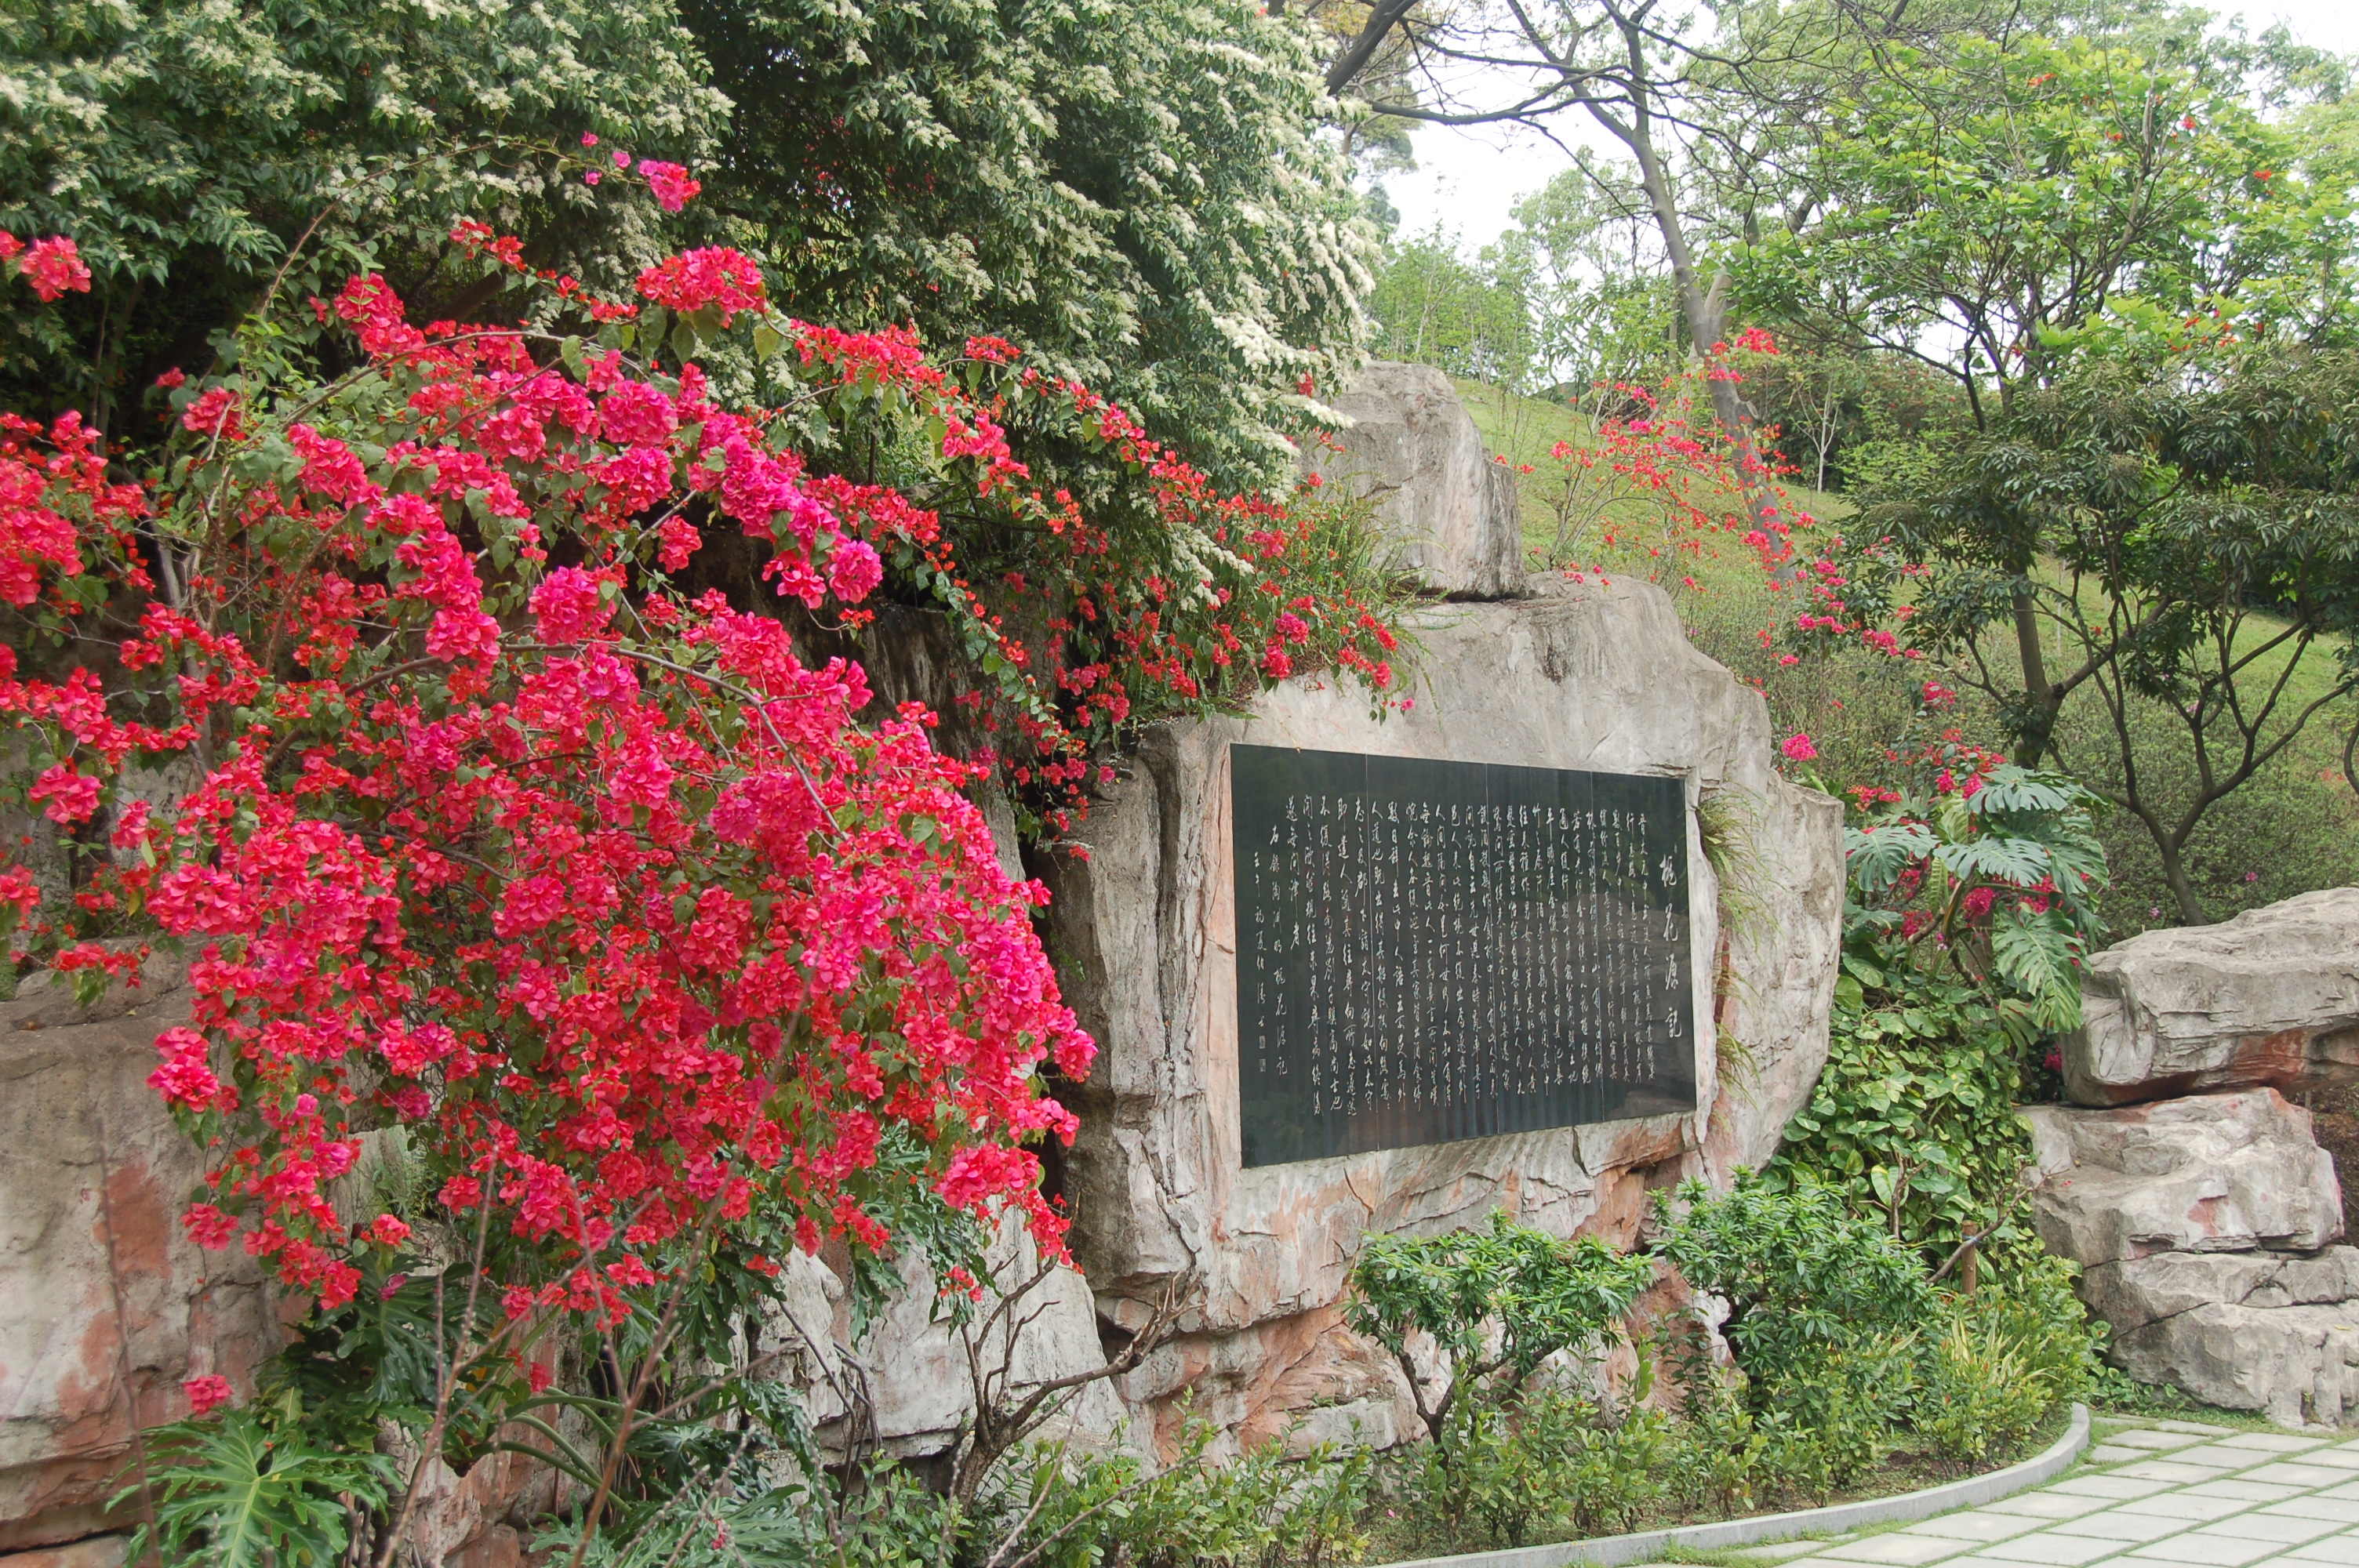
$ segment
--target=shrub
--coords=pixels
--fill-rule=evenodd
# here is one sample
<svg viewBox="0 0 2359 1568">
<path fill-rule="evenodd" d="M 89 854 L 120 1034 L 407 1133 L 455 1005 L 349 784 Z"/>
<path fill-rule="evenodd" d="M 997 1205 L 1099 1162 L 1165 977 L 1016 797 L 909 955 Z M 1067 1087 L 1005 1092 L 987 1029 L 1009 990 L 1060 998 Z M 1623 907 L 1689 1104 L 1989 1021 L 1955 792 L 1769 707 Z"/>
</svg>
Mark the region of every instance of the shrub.
<svg viewBox="0 0 2359 1568">
<path fill-rule="evenodd" d="M 1981 1462 L 1995 1449 L 2004 1450 L 2028 1434 L 2054 1402 L 2051 1383 L 2034 1367 L 2027 1345 L 1995 1323 L 1976 1324 L 1969 1314 L 1960 1313 L 1930 1344 L 1925 1360 L 1925 1384 L 1914 1416 L 1916 1429 L 1940 1452 L 1963 1462 Z"/>
<path fill-rule="evenodd" d="M 1618 1254 L 1600 1238 L 1563 1240 L 1496 1212 L 1485 1231 L 1457 1231 L 1433 1237 L 1367 1236 L 1351 1273 L 1345 1323 L 1391 1353 L 1407 1377 L 1417 1410 L 1437 1441 L 1449 1431 L 1452 1414 L 1480 1405 L 1495 1406 L 1514 1398 L 1543 1362 L 1563 1351 L 1582 1356 L 1604 1347 L 1619 1335 L 1618 1321 L 1654 1277 L 1651 1260 Z M 1447 1386 L 1430 1393 L 1415 1360 L 1412 1336 L 1427 1336 L 1449 1365 Z"/>
<path fill-rule="evenodd" d="M 153 1085 L 212 1158 L 187 1229 L 208 1249 L 239 1240 L 317 1309 L 267 1428 L 396 1426 L 454 1464 L 506 1421 L 538 1421 L 543 1456 L 621 1509 L 747 1477 L 795 1427 L 770 1384 L 704 1375 L 777 1284 L 787 1250 L 845 1241 L 863 1306 L 897 1281 L 887 1253 L 912 1249 L 971 1284 L 984 1226 L 1014 1210 L 1052 1257 L 1062 1237 L 1031 1144 L 1073 1128 L 1037 1069 L 1085 1074 L 1094 1049 L 1063 1006 L 1029 917 L 1043 891 L 1007 880 L 969 789 L 990 771 L 937 750 L 922 707 L 875 719 L 857 665 L 805 664 L 777 600 L 856 628 L 888 574 L 941 602 L 1012 730 L 1008 758 L 1046 799 L 1078 809 L 1136 689 L 1206 711 L 1279 674 L 1271 654 L 1376 669 L 1393 634 L 1364 605 L 1323 597 L 1350 562 L 1283 575 L 1299 553 L 1348 548 L 1329 511 L 1221 493 L 1103 399 L 987 341 L 945 370 L 901 333 L 852 334 L 776 319 L 746 257 L 703 250 L 648 266 L 626 304 L 532 272 L 513 240 L 462 224 L 455 248 L 542 306 L 543 326 L 419 329 L 381 276 L 246 324 L 221 374 L 170 387 L 178 433 L 152 484 L 118 483 L 84 424 L 0 418 L 0 478 L 16 499 L 0 550 L 7 645 L 0 700 L 16 743 L 6 788 L 66 845 L 71 898 L 21 864 L 0 865 L 0 915 L 82 987 L 139 963 L 144 941 L 177 942 L 195 959 L 190 1023 L 163 1032 Z M 962 507 L 1064 542 L 1063 593 L 1086 600 L 1098 643 L 1019 646 L 970 590 L 936 514 L 900 490 L 827 471 L 810 449 L 810 427 L 868 433 Z M 1071 498 L 1041 494 L 1009 455 L 999 417 L 1017 405 L 1131 472 L 1170 535 L 1240 539 L 1181 577 L 1138 571 Z M 236 1431 L 216 1417 L 150 1474 L 213 1534 L 238 1529 Z M 720 406 L 696 358 L 724 339 L 797 379 L 791 412 Z M 398 1204 L 350 1223 L 331 1197 L 369 1142 L 398 1139 L 416 1168 Z M 714 528 L 756 563 L 738 602 L 694 577 Z M 33 287 L 71 281 L 71 244 L 42 242 Z M 157 804 L 141 781 L 168 764 L 196 781 L 183 799 Z M 596 1435 L 588 1454 L 546 1417 L 561 1405 Z M 318 1531 L 277 1555 L 336 1553 Z M 283 1490 L 343 1516 L 300 1479 Z"/>
<path fill-rule="evenodd" d="M 1842 1190 L 1858 1212 L 1879 1214 L 1890 1233 L 1938 1262 L 1968 1234 L 1994 1233 L 1985 1254 L 2030 1242 L 2017 1213 L 2018 1176 L 2029 1160 L 2029 1134 L 2016 1113 L 2028 1040 L 2003 1029 L 1999 1013 L 1977 987 L 1908 966 L 1886 970 L 1855 951 L 1847 951 L 1836 988 L 1828 1061 L 1807 1105 L 1794 1116 L 1764 1179 L 1781 1187 L 1810 1184 Z"/>
<path fill-rule="evenodd" d="M 1832 1407 L 1838 1386 L 1874 1357 L 1858 1347 L 1911 1333 L 1931 1316 L 1936 1301 L 1922 1261 L 1879 1226 L 1853 1214 L 1842 1192 L 1811 1183 L 1781 1187 L 1742 1171 L 1728 1193 L 1717 1195 L 1693 1178 L 1670 1195 L 1657 1195 L 1658 1254 L 1673 1263 L 1694 1290 L 1722 1298 L 1730 1309 L 1723 1328 L 1750 1384 L 1756 1408 L 1819 1400 Z"/>
</svg>

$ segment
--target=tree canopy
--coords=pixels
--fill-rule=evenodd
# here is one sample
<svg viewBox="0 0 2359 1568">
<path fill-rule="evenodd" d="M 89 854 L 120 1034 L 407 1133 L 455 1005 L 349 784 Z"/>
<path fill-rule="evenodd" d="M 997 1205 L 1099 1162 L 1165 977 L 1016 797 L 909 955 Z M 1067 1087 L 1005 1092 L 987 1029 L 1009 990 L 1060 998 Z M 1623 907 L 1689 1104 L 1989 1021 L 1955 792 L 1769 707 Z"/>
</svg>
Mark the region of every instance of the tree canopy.
<svg viewBox="0 0 2359 1568">
<path fill-rule="evenodd" d="M 1051 0 L 1051 4 L 683 0 L 682 12 L 735 108 L 708 191 L 719 221 L 765 263 L 781 305 L 806 318 L 875 325 L 913 321 L 926 341 L 951 346 L 976 334 L 1010 338 L 1112 397 L 1230 482 L 1277 481 L 1293 461 L 1282 432 L 1301 427 L 1314 394 L 1354 363 L 1374 243 L 1339 147 L 1319 134 L 1324 93 L 1309 32 L 1242 0 Z"/>
</svg>

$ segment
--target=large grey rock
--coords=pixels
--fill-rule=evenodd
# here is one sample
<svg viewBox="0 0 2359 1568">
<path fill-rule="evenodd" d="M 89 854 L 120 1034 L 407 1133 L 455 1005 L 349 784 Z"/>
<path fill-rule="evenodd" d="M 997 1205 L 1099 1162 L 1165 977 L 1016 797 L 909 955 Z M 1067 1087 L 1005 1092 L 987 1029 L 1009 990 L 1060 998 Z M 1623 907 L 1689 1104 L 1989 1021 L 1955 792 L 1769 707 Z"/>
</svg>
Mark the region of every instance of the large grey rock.
<svg viewBox="0 0 2359 1568">
<path fill-rule="evenodd" d="M 157 1064 L 153 1036 L 186 1002 L 168 965 L 149 977 L 157 990 L 101 999 L 102 1022 L 73 1023 L 71 998 L 37 988 L 7 1006 L 8 1029 L 0 1034 L 0 1551 L 72 1541 L 99 1528 L 104 1503 L 119 1487 L 134 1430 L 187 1414 L 183 1379 L 217 1371 L 245 1390 L 254 1365 L 277 1346 L 277 1324 L 254 1263 L 240 1251 L 203 1252 L 187 1239 L 177 1219 L 203 1162 L 145 1081 Z"/>
<path fill-rule="evenodd" d="M 2172 1384 L 2206 1404 L 2262 1411 L 2282 1423 L 2342 1422 L 2359 1402 L 2359 1248 L 2333 1245 L 2343 1235 L 2341 1192 L 2331 1157 L 2312 1141 L 2310 1114 L 2268 1087 L 2099 1110 L 2064 1107 L 2027 1107 L 2039 1179 L 2034 1197 L 2038 1230 L 2049 1249 L 2082 1264 L 2081 1292 L 2093 1313 L 2113 1327 L 2112 1359 L 2139 1381 Z"/>
<path fill-rule="evenodd" d="M 2040 1179 L 2035 1201 L 2038 1230 L 2049 1249 L 2090 1267 L 2167 1252 L 2245 1252 L 2259 1249 L 2316 1250 L 2342 1238 L 2342 1196 L 2331 1156 L 2314 1142 L 2310 1114 L 2269 1088 L 2230 1094 L 2202 1096 L 2104 1111 L 2049 1106 L 2027 1108 Z"/>
<path fill-rule="evenodd" d="M 1437 607 L 1418 628 L 1423 652 L 1405 662 L 1414 709 L 1372 718 L 1365 692 L 1332 680 L 1292 680 L 1257 700 L 1248 718 L 1162 726 L 1082 831 L 1089 858 L 1059 852 L 1041 865 L 1053 888 L 1048 935 L 1067 997 L 1101 1045 L 1097 1067 L 1075 1096 L 1082 1132 L 1067 1162 L 1074 1247 L 1106 1319 L 1130 1326 L 1167 1286 L 1190 1303 L 1186 1334 L 1124 1381 L 1125 1398 L 1144 1410 L 1158 1440 L 1174 1436 L 1184 1390 L 1196 1411 L 1245 1443 L 1285 1433 L 1300 1412 L 1318 1411 L 1321 1432 L 1383 1440 L 1411 1422 L 1394 1368 L 1340 1325 L 1344 1277 L 1367 1230 L 1434 1232 L 1478 1222 L 1497 1206 L 1555 1231 L 1633 1235 L 1654 1186 L 1692 1173 L 1723 1180 L 1734 1166 L 1763 1163 L 1823 1066 L 1843 895 L 1837 804 L 1777 777 L 1763 699 L 1687 644 L 1667 597 L 1649 585 L 1576 586 L 1554 577 L 1531 579 L 1527 599 Z M 1236 975 L 1225 761 L 1232 741 L 1403 756 L 1671 774 L 1687 780 L 1690 803 L 1709 793 L 1736 804 L 1762 863 L 1759 919 L 1724 934 L 1690 813 L 1689 854 L 1699 1045 L 1697 1112 L 1285 1164 L 1241 1169 L 1234 988 Z M 1723 1076 L 1715 1044 L 1721 1029 L 1745 1043 L 1752 1066 L 1741 1082 Z"/>
<path fill-rule="evenodd" d="M 1375 361 L 1332 406 L 1353 422 L 1340 434 L 1341 451 L 1314 449 L 1305 453 L 1305 467 L 1325 481 L 1373 497 L 1375 524 L 1395 542 L 1386 564 L 1415 574 L 1428 587 L 1451 595 L 1494 598 L 1519 593 L 1524 581 L 1524 546 L 1513 471 L 1486 456 L 1479 432 L 1445 373 L 1430 366 Z"/>
<path fill-rule="evenodd" d="M 2309 1255 L 2265 1251 L 2224 1252 L 2166 1252 L 2088 1266 L 2083 1271 L 2081 1292 L 2092 1310 L 2119 1335 L 2127 1335 L 2161 1320 L 2212 1305 L 2233 1305 L 2261 1309 L 2336 1303 L 2359 1298 L 2359 1248 L 2337 1246 Z"/>
<path fill-rule="evenodd" d="M 2062 1040 L 2061 1052 L 2068 1097 L 2083 1105 L 2114 1105 L 2220 1089 L 2271 1086 L 2286 1090 L 2359 1082 L 2359 888 L 2338 888 L 2305 894 L 2246 913 L 2221 925 L 2152 931 L 2129 939 L 2090 960 L 2083 986 L 2084 1025 Z"/>
<path fill-rule="evenodd" d="M 1106 1362 L 1089 1283 L 1071 1267 L 1052 1266 L 1010 1313 L 994 1314 L 1001 1298 L 987 1290 L 964 1331 L 938 1310 L 935 1281 L 914 1249 L 897 1260 L 904 1286 L 877 1320 L 855 1331 L 848 1287 L 826 1262 L 798 1251 L 787 1262 L 783 1297 L 769 1305 L 750 1350 L 764 1378 L 794 1386 L 830 1459 L 842 1459 L 851 1440 L 873 1441 L 898 1457 L 923 1457 L 942 1453 L 973 1423 L 976 1370 L 1016 1398 L 1043 1383 L 1103 1369 Z M 1037 1438 L 1100 1450 L 1124 1441 L 1132 1424 L 1109 1379 L 1080 1383 L 1059 1400 Z M 1028 1238 L 1010 1217 L 992 1242 L 992 1276 L 1013 1290 L 1031 1280 L 1039 1261 Z"/>
<path fill-rule="evenodd" d="M 2345 1425 L 2359 1410 L 2359 1299 L 2335 1304 L 2265 1307 L 2214 1302 L 2157 1321 L 2117 1337 L 2113 1353 L 2114 1361 L 2139 1381 L 2173 1384 L 2201 1403 L 2226 1409 L 2261 1411 L 2283 1426 L 2299 1427 L 2310 1422 Z"/>
</svg>

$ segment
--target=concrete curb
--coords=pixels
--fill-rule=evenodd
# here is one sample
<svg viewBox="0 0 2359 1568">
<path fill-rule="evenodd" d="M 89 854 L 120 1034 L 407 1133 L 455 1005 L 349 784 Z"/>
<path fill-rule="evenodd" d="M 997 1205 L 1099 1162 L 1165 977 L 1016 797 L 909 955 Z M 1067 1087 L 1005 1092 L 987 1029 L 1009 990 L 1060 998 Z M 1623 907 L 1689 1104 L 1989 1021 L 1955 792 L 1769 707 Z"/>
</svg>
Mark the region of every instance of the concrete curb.
<svg viewBox="0 0 2359 1568">
<path fill-rule="evenodd" d="M 1608 1568 L 1644 1562 L 1666 1549 L 1723 1550 L 1821 1533 L 1838 1533 L 1870 1525 L 1919 1520 L 1960 1508 L 1981 1505 L 2046 1482 L 2071 1466 L 2089 1443 L 2091 1417 L 2086 1404 L 2074 1404 L 2067 1433 L 2038 1456 L 1999 1470 L 1908 1494 L 1805 1510 L 1538 1546 L 1421 1559 L 1388 1564 L 1384 1568 L 1569 1568 L 1582 1564 Z"/>
</svg>

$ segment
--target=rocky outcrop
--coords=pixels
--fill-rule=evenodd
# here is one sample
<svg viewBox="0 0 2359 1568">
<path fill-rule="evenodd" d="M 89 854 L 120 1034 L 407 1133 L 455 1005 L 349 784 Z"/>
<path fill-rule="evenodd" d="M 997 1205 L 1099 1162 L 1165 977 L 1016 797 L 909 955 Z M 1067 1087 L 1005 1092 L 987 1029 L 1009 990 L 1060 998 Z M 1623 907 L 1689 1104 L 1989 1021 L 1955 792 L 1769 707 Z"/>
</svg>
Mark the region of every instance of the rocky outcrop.
<svg viewBox="0 0 2359 1568">
<path fill-rule="evenodd" d="M 206 1253 L 186 1239 L 177 1218 L 201 1170 L 201 1158 L 145 1081 L 155 1065 L 154 1033 L 184 1005 L 177 966 L 155 959 L 136 989 L 117 982 L 90 1009 L 75 1006 L 70 988 L 38 979 L 0 1009 L 0 1551 L 71 1541 L 96 1529 L 130 1454 L 134 1430 L 187 1414 L 183 1379 L 220 1372 L 242 1387 L 277 1341 L 277 1325 L 255 1266 L 241 1252 Z"/>
<path fill-rule="evenodd" d="M 1147 735 L 1135 765 L 1087 823 L 1087 859 L 1061 852 L 1039 866 L 1053 885 L 1048 935 L 1067 996 L 1100 1044 L 1099 1064 L 1075 1097 L 1083 1130 L 1065 1166 L 1075 1246 L 1111 1335 L 1134 1327 L 1167 1287 L 1190 1304 L 1185 1335 L 1122 1381 L 1123 1396 L 1167 1437 L 1188 1393 L 1194 1411 L 1245 1443 L 1286 1432 L 1387 1442 L 1411 1421 L 1393 1368 L 1340 1326 L 1343 1279 L 1367 1230 L 1435 1232 L 1478 1222 L 1497 1206 L 1558 1232 L 1633 1233 L 1655 1185 L 1764 1162 L 1823 1065 L 1843 895 L 1837 805 L 1775 776 L 1763 700 L 1687 644 L 1668 599 L 1649 585 L 1583 586 L 1537 577 L 1516 600 L 1438 607 L 1418 626 L 1408 711 L 1372 717 L 1366 692 L 1332 680 L 1293 680 L 1257 700 L 1249 718 L 1166 726 Z M 1673 775 L 1687 783 L 1698 1093 L 1696 1112 L 1245 1169 L 1239 1157 L 1233 904 L 1225 760 L 1234 741 L 1401 756 Z M 1764 871 L 1747 900 L 1759 913 L 1742 931 L 1723 932 L 1692 808 L 1706 794 L 1721 796 L 1745 825 Z M 1723 1076 L 1715 1043 L 1723 1029 L 1745 1044 L 1750 1068 L 1741 1082 Z"/>
<path fill-rule="evenodd" d="M 2067 1097 L 2080 1104 L 2111 1106 L 2201 1092 L 2268 1086 L 2288 1091 L 2359 1082 L 2359 887 L 2311 892 L 2252 911 L 2220 925 L 2149 931 L 2090 959 L 2083 985 L 2084 1024 L 2060 1043 Z"/>
<path fill-rule="evenodd" d="M 2310 1114 L 2270 1089 L 2234 1094 L 2197 1097 L 2102 1112 L 2041 1106 L 2027 1109 L 2043 1182 L 2036 1203 L 2040 1234 L 2049 1249 L 2091 1267 L 2169 1252 L 2244 1252 L 2259 1249 L 2315 1250 L 2342 1238 L 2342 1198 L 2332 1160 L 2312 1140 Z"/>
<path fill-rule="evenodd" d="M 2039 1236 L 2049 1249 L 2082 1263 L 2083 1301 L 2113 1329 L 2112 1359 L 2138 1380 L 2174 1385 L 2207 1405 L 2263 1411 L 2285 1425 L 2359 1421 L 2359 1249 L 2343 1245 L 2342 1194 L 2331 1157 L 2313 1141 L 2310 1114 L 2270 1087 L 2099 1110 L 2062 1107 L 2028 1107 L 2039 1180 L 2034 1200 Z"/>
<path fill-rule="evenodd" d="M 963 1325 L 939 1313 L 936 1283 L 913 1251 L 899 1260 L 903 1288 L 889 1303 L 881 1320 L 856 1333 L 839 1249 L 820 1259 L 797 1252 L 788 1260 L 784 1298 L 771 1306 L 749 1352 L 766 1376 L 794 1387 L 831 1462 L 845 1454 L 854 1436 L 904 1460 L 923 1460 L 944 1453 L 973 1422 L 976 1374 L 1006 1391 L 1104 1370 L 1107 1359 L 1089 1285 L 1079 1271 L 1060 1264 L 1043 1269 L 1027 1235 L 1012 1217 L 1005 1221 L 990 1249 L 991 1276 L 1016 1296 L 1011 1311 L 998 1313 L 1002 1299 L 987 1292 Z M 1130 1440 L 1134 1426 L 1109 1379 L 1075 1384 L 1037 1436 L 1085 1448 L 1104 1448 Z"/>
<path fill-rule="evenodd" d="M 1305 453 L 1304 467 L 1325 481 L 1372 499 L 1375 523 L 1393 542 L 1386 562 L 1442 594 L 1495 599 L 1522 591 L 1525 553 L 1514 473 L 1487 457 L 1477 429 L 1445 373 L 1430 366 L 1375 361 L 1333 405 L 1353 422 L 1337 438 L 1341 449 L 1312 449 Z"/>
</svg>

